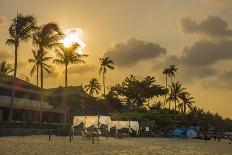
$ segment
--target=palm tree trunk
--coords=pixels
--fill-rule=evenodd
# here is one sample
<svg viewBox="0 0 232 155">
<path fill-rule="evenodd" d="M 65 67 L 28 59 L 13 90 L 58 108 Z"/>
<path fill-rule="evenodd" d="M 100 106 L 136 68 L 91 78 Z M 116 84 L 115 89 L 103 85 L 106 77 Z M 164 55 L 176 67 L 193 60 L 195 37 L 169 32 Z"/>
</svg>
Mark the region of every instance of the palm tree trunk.
<svg viewBox="0 0 232 155">
<path fill-rule="evenodd" d="M 165 94 L 164 103 L 163 107 L 165 107 L 166 103 L 166 98 L 167 94 Z M 166 75 L 166 90 L 167 88 L 167 73 Z"/>
<path fill-rule="evenodd" d="M 64 108 L 64 123 L 66 123 L 67 119 L 67 98 L 66 94 L 64 94 L 64 99 L 63 100 L 64 104 L 63 102 Z M 68 71 L 67 64 L 65 64 L 65 86 L 66 88 L 68 84 L 67 79 L 67 75 Z"/>
<path fill-rule="evenodd" d="M 68 68 L 67 70 L 67 65 L 65 63 L 65 87 L 67 87 L 67 75 L 68 73 L 67 72 Z"/>
<path fill-rule="evenodd" d="M 175 101 L 175 111 L 176 109 L 176 99 Z"/>
<path fill-rule="evenodd" d="M 184 110 L 183 111 L 185 115 L 186 112 L 186 104 L 184 104 Z"/>
<path fill-rule="evenodd" d="M 36 69 L 37 69 L 36 77 L 37 83 L 37 88 L 38 86 L 38 82 L 39 74 L 38 76 L 39 72 L 39 67 L 38 64 Z"/>
<path fill-rule="evenodd" d="M 44 100 L 43 93 L 43 67 L 42 63 L 44 62 L 40 62 L 41 64 L 40 63 L 41 72 L 40 77 L 41 75 L 40 79 L 41 77 L 41 93 L 40 108 L 40 113 L 39 118 L 40 116 L 39 120 L 41 126 L 42 122 L 43 117 L 42 119 L 43 111 L 43 98 Z M 42 56 L 42 53 L 41 54 Z"/>
<path fill-rule="evenodd" d="M 10 109 L 8 117 L 8 122 L 10 125 L 12 118 L 13 111 L 14 105 L 15 93 L 16 89 L 15 91 L 16 87 L 15 89 L 16 85 L 15 87 L 16 83 L 17 69 L 17 58 L 18 48 L 18 44 L 16 40 L 15 47 L 15 57 L 14 72 L 13 86 L 12 95 L 11 93 L 11 98 Z"/>
<path fill-rule="evenodd" d="M 104 93 L 104 97 L 105 95 L 105 73 L 103 71 L 103 81 Z"/>
</svg>

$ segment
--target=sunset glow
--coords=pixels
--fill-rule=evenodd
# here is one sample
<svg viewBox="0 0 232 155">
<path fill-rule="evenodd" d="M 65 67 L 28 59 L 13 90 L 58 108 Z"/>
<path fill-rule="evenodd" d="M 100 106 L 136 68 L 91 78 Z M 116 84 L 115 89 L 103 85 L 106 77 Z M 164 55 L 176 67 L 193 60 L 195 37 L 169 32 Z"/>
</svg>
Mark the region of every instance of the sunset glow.
<svg viewBox="0 0 232 155">
<path fill-rule="evenodd" d="M 83 53 L 83 50 L 86 46 L 85 41 L 84 43 L 83 30 L 79 28 L 71 28 L 69 29 L 68 29 L 64 31 L 65 35 L 64 39 L 60 41 L 65 47 L 69 47 L 74 43 L 78 43 L 80 46 L 79 51 L 77 52 L 82 53 Z"/>
</svg>

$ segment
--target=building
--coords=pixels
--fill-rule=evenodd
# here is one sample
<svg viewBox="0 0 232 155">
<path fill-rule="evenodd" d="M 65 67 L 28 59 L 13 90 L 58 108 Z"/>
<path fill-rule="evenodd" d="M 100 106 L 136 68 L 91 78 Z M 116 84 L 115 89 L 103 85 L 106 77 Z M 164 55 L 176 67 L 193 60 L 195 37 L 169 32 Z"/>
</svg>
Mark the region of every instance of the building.
<svg viewBox="0 0 232 155">
<path fill-rule="evenodd" d="M 17 78 L 15 83 L 16 89 L 14 107 L 13 111 L 12 120 L 19 122 L 25 122 L 29 123 L 34 122 L 39 122 L 40 111 L 42 108 L 42 122 L 53 123 L 62 123 L 64 120 L 64 103 L 64 99 L 74 98 L 74 102 L 78 104 L 78 100 L 83 102 L 90 96 L 83 90 L 82 86 L 71 86 L 66 88 L 62 87 L 41 90 L 41 88 Z M 0 75 L 0 121 L 7 121 L 10 109 L 11 97 L 13 86 L 13 82 L 14 78 L 12 76 L 4 75 Z M 44 100 L 41 105 L 41 92 L 43 92 L 43 96 Z M 68 105 L 69 100 L 67 100 Z"/>
</svg>

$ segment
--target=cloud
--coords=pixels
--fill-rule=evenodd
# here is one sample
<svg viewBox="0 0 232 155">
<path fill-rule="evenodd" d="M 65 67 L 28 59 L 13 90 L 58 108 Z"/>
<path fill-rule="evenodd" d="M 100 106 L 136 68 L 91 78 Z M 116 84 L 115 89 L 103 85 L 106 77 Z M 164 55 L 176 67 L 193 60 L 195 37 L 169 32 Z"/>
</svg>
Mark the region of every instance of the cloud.
<svg viewBox="0 0 232 155">
<path fill-rule="evenodd" d="M 182 54 L 180 58 L 181 63 L 189 66 L 198 67 L 207 66 L 212 65 L 219 61 L 224 60 L 232 59 L 232 41 L 228 40 L 213 41 L 201 40 L 203 41 L 198 41 L 194 43 L 191 47 L 186 47 L 182 52 Z"/>
<path fill-rule="evenodd" d="M 163 61 L 159 63 L 154 65 L 153 69 L 156 70 L 163 69 L 167 67 L 171 64 L 176 64 L 179 69 L 178 74 L 178 78 L 183 81 L 189 83 L 187 82 L 200 81 L 205 86 L 210 87 L 208 86 L 215 87 L 220 85 L 216 83 L 221 83 L 222 81 L 226 84 L 220 84 L 221 87 L 226 88 L 232 87 L 232 71 L 228 71 L 228 67 L 225 67 L 219 62 L 232 61 L 232 41 L 223 39 L 224 40 L 213 41 L 209 41 L 205 40 L 197 41 L 191 46 L 184 48 L 179 56 L 175 55 L 170 55 L 165 57 Z M 214 82 L 211 86 L 209 81 Z"/>
<path fill-rule="evenodd" d="M 12 59 L 13 55 L 12 55 L 8 52 L 4 50 L 0 50 L 0 61 L 6 60 L 4 61 L 9 61 L 9 59 Z"/>
<path fill-rule="evenodd" d="M 115 63 L 115 65 L 117 65 L 121 67 L 127 67 L 138 64 L 140 61 L 149 60 L 156 58 L 162 54 L 164 54 L 166 53 L 166 49 L 160 46 L 159 44 L 136 39 L 137 38 L 132 38 L 127 41 L 128 42 L 122 43 L 117 43 L 112 49 L 108 49 L 104 54 L 104 57 L 110 57 Z"/>
<path fill-rule="evenodd" d="M 186 17 L 182 19 L 181 19 L 180 23 L 184 32 L 186 33 L 193 34 L 203 34 L 212 37 L 231 37 L 232 35 L 232 29 L 229 29 L 229 26 L 227 22 L 223 19 L 219 17 L 213 16 L 209 16 L 205 19 L 198 23 L 190 17 Z"/>
<path fill-rule="evenodd" d="M 71 74 L 82 74 L 93 71 L 96 69 L 96 66 L 92 65 L 84 64 L 79 65 L 81 64 L 76 64 L 78 65 L 74 65 L 68 68 L 68 72 Z"/>
</svg>

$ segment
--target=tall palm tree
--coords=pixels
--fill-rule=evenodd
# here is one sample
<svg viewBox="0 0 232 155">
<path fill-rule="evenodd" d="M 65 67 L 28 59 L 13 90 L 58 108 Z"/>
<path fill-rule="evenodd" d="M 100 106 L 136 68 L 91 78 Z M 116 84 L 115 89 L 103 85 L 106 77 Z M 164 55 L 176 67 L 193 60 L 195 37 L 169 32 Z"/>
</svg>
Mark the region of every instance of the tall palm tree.
<svg viewBox="0 0 232 155">
<path fill-rule="evenodd" d="M 60 45 L 59 46 L 55 51 L 56 51 L 56 55 L 57 59 L 54 59 L 53 62 L 54 63 L 62 65 L 66 66 L 65 67 L 65 87 L 69 86 L 68 85 L 68 79 L 67 81 L 68 73 L 68 66 L 71 64 L 86 63 L 84 62 L 86 61 L 82 60 L 82 58 L 87 56 L 88 55 L 83 55 L 76 53 L 77 49 L 79 48 L 79 44 L 75 43 L 76 44 L 72 44 L 70 47 L 66 47 L 62 44 Z"/>
<path fill-rule="evenodd" d="M 76 53 L 77 50 L 79 46 L 79 44 L 75 43 L 77 44 L 73 44 L 69 47 L 66 47 L 62 44 L 60 44 L 56 50 L 55 49 L 56 53 L 57 59 L 54 59 L 53 62 L 54 63 L 62 65 L 66 66 L 65 67 L 65 87 L 69 86 L 68 85 L 68 67 L 70 64 L 85 63 L 85 61 L 81 59 L 86 56 L 88 55 L 83 55 Z M 67 113 L 67 105 L 66 96 L 64 96 L 63 104 L 64 108 L 64 123 L 66 123 Z"/>
<path fill-rule="evenodd" d="M 188 107 L 191 111 L 193 108 L 193 104 L 195 101 L 194 102 L 194 97 L 191 97 L 191 94 L 187 92 L 184 92 L 180 94 L 180 97 L 182 101 L 183 102 L 178 105 L 180 108 L 183 114 L 185 114 L 187 110 Z"/>
<path fill-rule="evenodd" d="M 6 61 L 2 61 L 0 64 L 0 75 L 3 74 L 1 75 L 6 75 L 11 74 L 14 70 L 11 64 L 7 63 Z"/>
<path fill-rule="evenodd" d="M 100 89 L 101 91 L 101 86 L 97 79 L 96 78 L 92 78 L 89 82 L 89 84 L 85 85 L 85 88 L 88 93 L 89 91 L 89 93 L 92 97 L 95 92 L 98 96 Z"/>
<path fill-rule="evenodd" d="M 163 74 L 165 74 L 165 88 L 168 89 L 167 86 L 169 84 L 167 84 L 169 73 L 170 73 L 169 68 L 167 68 L 163 70 Z M 163 106 L 167 105 L 166 104 L 166 100 L 167 94 L 165 94 L 164 98 L 165 96 L 164 101 L 164 105 Z M 170 103 L 169 102 L 169 104 L 170 104 Z M 170 107 L 170 106 L 169 105 L 169 107 Z"/>
<path fill-rule="evenodd" d="M 47 49 L 49 50 L 55 47 L 60 44 L 59 42 L 62 37 L 63 37 L 63 33 L 61 31 L 59 27 L 56 23 L 50 22 L 52 23 L 49 23 L 39 27 L 39 28 L 33 36 L 33 44 L 37 47 L 39 48 L 40 57 L 42 57 L 44 54 L 45 52 L 46 54 L 48 53 L 44 51 Z M 43 70 L 42 63 L 40 63 L 40 67 L 41 73 L 40 72 L 41 80 L 41 88 L 43 88 Z"/>
<path fill-rule="evenodd" d="M 174 82 L 170 85 L 172 86 L 169 86 L 170 91 L 170 95 L 167 100 L 169 101 L 173 101 L 175 104 L 175 111 L 177 107 L 177 103 L 180 103 L 181 98 L 182 100 L 181 96 L 182 98 L 182 94 L 186 89 L 182 87 L 181 83 L 178 82 L 174 83 Z M 170 110 L 170 107 L 169 108 Z"/>
<path fill-rule="evenodd" d="M 37 28 L 36 25 L 37 23 L 35 17 L 34 17 L 31 15 L 26 15 L 26 16 L 17 13 L 17 16 L 13 19 L 11 24 L 9 28 L 9 31 L 10 37 L 6 42 L 7 45 L 14 46 L 15 50 L 14 71 L 14 77 L 13 88 L 11 96 L 11 101 L 10 110 L 8 118 L 9 123 L 11 122 L 13 110 L 15 93 L 15 82 L 17 74 L 17 68 L 18 52 L 18 48 L 21 42 L 26 42 L 30 39 L 33 32 Z"/>
<path fill-rule="evenodd" d="M 36 70 L 36 83 L 38 87 L 39 72 L 40 61 L 40 57 L 39 50 L 32 50 L 33 58 L 31 58 L 27 61 L 29 61 L 29 63 L 33 63 L 34 64 L 30 72 L 31 77 L 35 72 Z"/>
<path fill-rule="evenodd" d="M 173 76 L 174 78 L 176 74 L 178 70 L 179 69 L 175 66 L 177 65 L 170 65 L 168 71 L 168 76 L 169 76 L 171 80 L 171 84 L 173 81 L 172 82 L 173 78 Z"/>
<path fill-rule="evenodd" d="M 107 69 L 109 69 L 113 70 L 114 68 L 113 64 L 115 63 L 108 57 L 104 57 L 106 58 L 100 58 L 100 66 L 101 66 L 99 71 L 99 75 L 101 75 L 102 73 L 103 79 L 103 83 L 104 97 L 105 95 L 105 75 L 107 71 Z"/>
<path fill-rule="evenodd" d="M 43 101 L 43 73 L 44 69 L 47 71 L 45 67 L 45 66 L 48 67 L 50 66 L 48 65 L 43 62 L 51 59 L 49 58 L 45 58 L 45 60 L 42 58 L 46 56 L 48 52 L 44 50 L 49 50 L 59 45 L 59 41 L 62 39 L 63 35 L 59 27 L 56 23 L 50 22 L 50 23 L 40 26 L 33 36 L 33 42 L 32 42 L 34 46 L 38 47 L 40 60 L 40 73 L 41 91 L 41 99 L 40 112 L 40 116 L 39 121 L 41 125 L 42 121 L 42 117 Z"/>
</svg>

